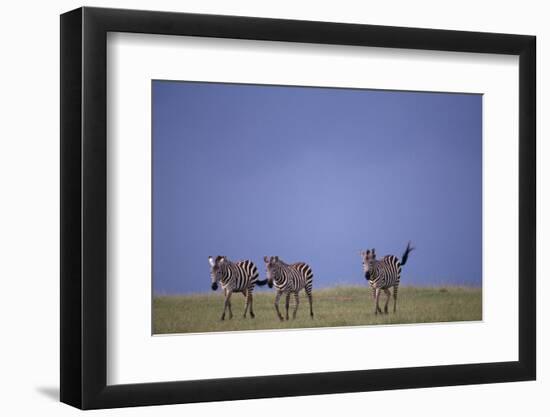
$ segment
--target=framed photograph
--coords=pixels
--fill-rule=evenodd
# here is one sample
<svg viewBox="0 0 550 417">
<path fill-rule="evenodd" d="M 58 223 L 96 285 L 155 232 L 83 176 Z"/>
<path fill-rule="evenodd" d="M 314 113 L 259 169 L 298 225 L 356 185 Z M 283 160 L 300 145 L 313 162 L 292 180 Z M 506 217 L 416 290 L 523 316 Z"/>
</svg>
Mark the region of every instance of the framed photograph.
<svg viewBox="0 0 550 417">
<path fill-rule="evenodd" d="M 84 7 L 61 15 L 61 402 L 87 409 L 533 380 L 536 374 L 535 36 L 226 16 L 93 8 Z"/>
</svg>

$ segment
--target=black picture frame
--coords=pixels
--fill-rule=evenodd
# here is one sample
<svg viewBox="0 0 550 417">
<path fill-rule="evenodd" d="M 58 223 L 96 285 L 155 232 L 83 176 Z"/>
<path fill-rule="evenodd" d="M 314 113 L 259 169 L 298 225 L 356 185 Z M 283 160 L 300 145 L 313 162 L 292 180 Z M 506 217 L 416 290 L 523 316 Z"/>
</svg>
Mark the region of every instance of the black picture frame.
<svg viewBox="0 0 550 417">
<path fill-rule="evenodd" d="M 322 394 L 532 380 L 536 378 L 536 114 L 536 38 L 532 36 L 290 20 L 148 11 L 93 8 L 84 7 L 61 15 L 61 312 L 61 401 L 79 408 L 88 409 Z M 519 61 L 519 361 L 507 362 L 265 376 L 107 386 L 107 311 L 106 258 L 107 238 L 106 47 L 107 32 L 121 32 L 329 44 L 517 55 Z"/>
</svg>

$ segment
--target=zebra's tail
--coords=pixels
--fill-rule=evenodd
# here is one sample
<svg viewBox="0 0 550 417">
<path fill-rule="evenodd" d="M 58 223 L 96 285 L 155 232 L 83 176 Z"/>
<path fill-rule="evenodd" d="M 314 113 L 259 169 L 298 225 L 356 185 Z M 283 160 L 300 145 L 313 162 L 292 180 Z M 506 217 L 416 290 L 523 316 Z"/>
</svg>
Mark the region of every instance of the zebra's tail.
<svg viewBox="0 0 550 417">
<path fill-rule="evenodd" d="M 410 252 L 415 249 L 415 248 L 411 246 L 411 242 L 409 241 L 407 245 L 407 247 L 403 255 L 400 263 L 402 267 L 403 266 L 406 264 Z"/>
<path fill-rule="evenodd" d="M 258 280 L 254 283 L 259 286 L 263 286 L 267 284 L 268 280 L 266 279 L 264 280 Z"/>
</svg>

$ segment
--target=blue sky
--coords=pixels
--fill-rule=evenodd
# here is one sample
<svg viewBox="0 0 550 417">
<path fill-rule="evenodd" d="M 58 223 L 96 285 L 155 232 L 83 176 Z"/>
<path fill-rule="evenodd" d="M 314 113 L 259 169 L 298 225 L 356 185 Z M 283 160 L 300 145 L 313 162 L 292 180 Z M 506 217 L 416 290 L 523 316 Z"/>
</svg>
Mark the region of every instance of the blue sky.
<svg viewBox="0 0 550 417">
<path fill-rule="evenodd" d="M 417 249 L 411 255 L 402 275 L 402 285 L 481 285 L 482 273 L 482 95 L 426 93 L 347 89 L 153 81 L 153 290 L 160 294 L 206 292 L 210 289 L 208 255 L 225 255 L 234 260 L 252 259 L 264 277 L 263 255 L 277 255 L 288 262 L 305 261 L 313 267 L 315 287 L 349 284 L 364 285 L 359 250 L 375 247 L 378 255 L 402 253 L 409 239 Z"/>
</svg>

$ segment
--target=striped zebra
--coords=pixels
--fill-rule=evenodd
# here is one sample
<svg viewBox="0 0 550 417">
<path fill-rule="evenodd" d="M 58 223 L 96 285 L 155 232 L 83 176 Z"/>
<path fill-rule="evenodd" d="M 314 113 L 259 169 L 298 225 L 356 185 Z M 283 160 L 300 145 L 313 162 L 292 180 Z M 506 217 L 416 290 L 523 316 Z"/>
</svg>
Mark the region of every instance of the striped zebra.
<svg viewBox="0 0 550 417">
<path fill-rule="evenodd" d="M 289 320 L 289 314 L 290 296 L 294 293 L 295 301 L 295 305 L 293 313 L 293 318 L 295 320 L 299 304 L 299 293 L 303 288 L 308 296 L 311 319 L 314 315 L 312 305 L 312 289 L 313 273 L 311 267 L 305 263 L 299 262 L 292 264 L 287 264 L 281 260 L 276 256 L 269 257 L 265 256 L 264 261 L 266 265 L 268 287 L 272 288 L 274 285 L 277 291 L 274 304 L 277 315 L 282 322 L 284 317 L 280 314 L 279 306 L 279 302 L 282 295 L 286 294 L 286 320 Z"/>
<path fill-rule="evenodd" d="M 246 260 L 236 262 L 232 262 L 225 256 L 218 256 L 214 259 L 211 255 L 208 259 L 211 267 L 211 288 L 215 291 L 218 287 L 218 282 L 220 282 L 225 296 L 224 309 L 220 320 L 225 320 L 226 311 L 228 308 L 230 320 L 233 316 L 231 305 L 231 297 L 232 293 L 242 293 L 245 298 L 245 308 L 243 317 L 245 317 L 249 308 L 250 310 L 250 317 L 254 319 L 253 304 L 253 292 L 255 285 L 264 286 L 268 280 L 258 280 L 259 273 L 253 262 Z"/>
<path fill-rule="evenodd" d="M 365 276 L 373 291 L 372 293 L 375 304 L 374 314 L 383 313 L 379 306 L 379 302 L 380 292 L 383 290 L 387 296 L 384 309 L 384 313 L 388 314 L 388 305 L 390 297 L 390 290 L 393 286 L 393 295 L 394 301 L 393 312 L 396 313 L 396 308 L 398 289 L 400 282 L 400 277 L 402 268 L 406 263 L 410 252 L 414 249 L 409 242 L 403 255 L 401 261 L 394 255 L 386 255 L 380 260 L 376 259 L 375 249 L 362 251 L 361 254 Z"/>
</svg>

